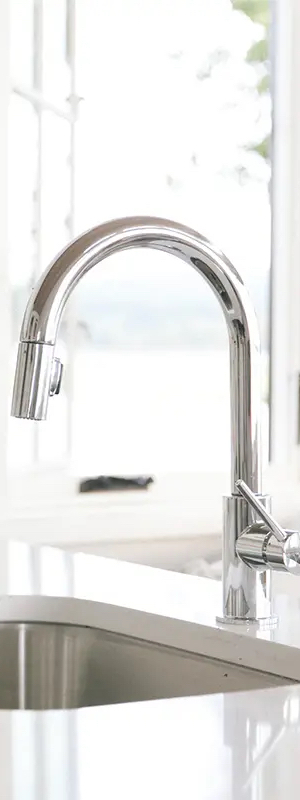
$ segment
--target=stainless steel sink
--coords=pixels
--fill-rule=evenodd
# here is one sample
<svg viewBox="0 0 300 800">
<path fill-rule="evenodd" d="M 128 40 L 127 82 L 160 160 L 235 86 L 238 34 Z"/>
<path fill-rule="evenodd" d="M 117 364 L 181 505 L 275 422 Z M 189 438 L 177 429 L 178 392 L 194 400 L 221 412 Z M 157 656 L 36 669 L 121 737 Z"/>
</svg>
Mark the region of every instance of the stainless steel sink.
<svg viewBox="0 0 300 800">
<path fill-rule="evenodd" d="M 56 709 L 109 704 L 258 688 L 286 684 L 289 680 L 183 651 L 95 629 L 69 625 L 28 623 L 1 623 L 0 628 L 0 709 Z"/>
</svg>

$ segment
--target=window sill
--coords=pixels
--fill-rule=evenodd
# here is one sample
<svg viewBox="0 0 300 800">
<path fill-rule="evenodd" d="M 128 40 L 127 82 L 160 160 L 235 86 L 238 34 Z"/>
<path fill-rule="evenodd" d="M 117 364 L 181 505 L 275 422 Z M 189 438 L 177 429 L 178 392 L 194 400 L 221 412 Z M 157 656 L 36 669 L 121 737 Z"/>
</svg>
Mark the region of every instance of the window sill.
<svg viewBox="0 0 300 800">
<path fill-rule="evenodd" d="M 74 488 L 74 481 L 68 480 L 65 484 L 65 492 L 61 491 L 61 483 L 56 476 L 46 480 L 47 490 L 43 493 L 40 486 L 30 479 L 30 486 L 34 486 L 34 492 L 24 496 L 18 495 L 18 502 L 10 503 L 2 514 L 4 538 L 20 538 L 33 543 L 49 543 L 61 546 L 70 546 L 82 543 L 130 541 L 167 538 L 191 537 L 221 531 L 222 503 L 216 503 L 216 496 L 224 493 L 224 475 L 207 475 L 193 474 L 159 476 L 148 490 L 138 490 L 76 495 Z"/>
<path fill-rule="evenodd" d="M 7 504 L 2 510 L 2 537 L 25 540 L 31 543 L 46 543 L 64 547 L 68 547 L 99 543 L 123 542 L 206 536 L 220 534 L 222 527 L 222 495 L 228 491 L 228 477 L 224 473 L 171 475 L 159 476 L 153 486 L 146 490 L 86 494 L 80 495 L 75 493 L 74 480 L 66 479 L 63 487 L 62 478 L 42 475 L 39 470 L 40 485 L 30 478 L 31 492 Z M 273 497 L 273 510 L 284 526 L 297 528 L 300 518 L 300 494 L 298 485 L 287 480 L 286 470 L 283 476 L 269 466 L 264 477 L 264 485 Z M 22 481 L 22 486 L 26 491 L 26 482 Z M 45 488 L 44 495 L 42 489 L 42 480 Z"/>
</svg>

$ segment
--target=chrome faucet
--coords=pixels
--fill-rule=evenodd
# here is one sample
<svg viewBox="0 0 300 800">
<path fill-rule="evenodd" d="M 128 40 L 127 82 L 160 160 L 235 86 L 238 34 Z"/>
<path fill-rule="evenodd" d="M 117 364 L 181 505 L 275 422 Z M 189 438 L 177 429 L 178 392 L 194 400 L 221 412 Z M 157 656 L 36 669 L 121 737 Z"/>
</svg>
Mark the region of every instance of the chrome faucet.
<svg viewBox="0 0 300 800">
<path fill-rule="evenodd" d="M 272 623 L 275 619 L 272 609 L 271 586 L 271 572 L 274 568 L 300 574 L 300 535 L 293 531 L 283 531 L 269 514 L 270 498 L 261 494 L 260 395 L 260 345 L 256 317 L 241 277 L 226 257 L 206 239 L 187 227 L 162 219 L 143 217 L 135 217 L 112 221 L 93 228 L 72 242 L 54 259 L 33 290 L 24 315 L 18 353 L 11 413 L 16 417 L 39 420 L 46 419 L 49 396 L 59 392 L 63 367 L 55 355 L 55 345 L 62 312 L 66 302 L 75 286 L 88 271 L 109 255 L 129 248 L 148 247 L 175 255 L 187 262 L 205 279 L 218 299 L 224 313 L 229 335 L 231 406 L 231 495 L 224 498 L 223 557 L 223 614 L 218 621 L 229 623 L 243 622 Z"/>
</svg>

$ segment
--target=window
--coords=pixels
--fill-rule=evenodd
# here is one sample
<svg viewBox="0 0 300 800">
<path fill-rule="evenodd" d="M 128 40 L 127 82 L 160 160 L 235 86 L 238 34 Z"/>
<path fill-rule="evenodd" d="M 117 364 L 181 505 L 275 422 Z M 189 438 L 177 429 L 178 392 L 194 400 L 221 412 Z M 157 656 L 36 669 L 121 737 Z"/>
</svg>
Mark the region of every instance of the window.
<svg viewBox="0 0 300 800">
<path fill-rule="evenodd" d="M 57 4 L 47 0 L 10 0 L 10 48 L 4 48 L 7 100 L 8 198 L 2 200 L 8 207 L 8 232 L 3 225 L 3 241 L 8 238 L 8 275 L 11 298 L 12 349 L 6 346 L 6 360 L 12 376 L 19 325 L 30 287 L 58 250 L 74 235 L 105 219 L 133 214 L 147 214 L 172 218 L 197 229 L 222 248 L 243 276 L 258 312 L 262 336 L 263 418 L 264 464 L 268 461 L 269 421 L 269 326 L 268 317 L 271 235 L 270 195 L 279 218 L 278 197 L 292 176 L 285 168 L 283 139 L 273 147 L 279 165 L 271 184 L 269 139 L 271 131 L 270 40 L 275 47 L 287 88 L 290 68 L 287 56 L 292 33 L 296 37 L 293 0 L 286 20 L 281 19 L 281 0 L 252 0 L 161 0 L 65 0 Z M 226 330 L 220 310 L 206 285 L 186 265 L 157 252 L 135 251 L 113 257 L 93 270 L 78 286 L 62 322 L 58 346 L 66 366 L 62 394 L 51 402 L 47 425 L 11 420 L 1 470 L 8 479 L 9 503 L 53 503 L 53 486 L 56 500 L 72 497 L 79 478 L 95 474 L 150 473 L 156 476 L 155 503 L 182 497 L 196 506 L 200 529 L 211 524 L 199 503 L 216 496 L 215 482 L 225 492 L 229 461 L 229 383 Z M 272 431 L 275 438 L 283 394 L 290 397 L 288 368 L 282 389 L 276 364 L 290 357 L 280 344 L 277 325 L 272 347 Z M 281 282 L 273 281 L 273 323 L 275 327 L 280 292 L 287 291 L 287 275 L 280 272 L 278 233 L 274 234 L 273 261 Z M 283 87 L 276 85 L 275 123 L 281 128 L 284 103 L 291 118 L 293 88 L 285 101 Z M 2 8 L 2 39 L 9 23 Z M 296 431 L 284 432 L 284 444 Z M 293 392 L 293 426 L 297 411 Z M 7 410 L 2 413 L 4 438 Z M 288 218 L 281 222 L 288 236 Z"/>
<path fill-rule="evenodd" d="M 270 131 L 269 61 L 267 52 L 269 4 L 265 3 L 265 24 L 256 23 L 226 0 L 177 1 L 171 5 L 166 1 L 138 3 L 134 0 L 95 3 L 91 1 L 79 7 L 78 69 L 84 101 L 78 123 L 78 184 L 77 215 L 83 229 L 105 218 L 142 213 L 177 219 L 199 230 L 222 247 L 242 273 L 259 310 L 263 337 L 264 397 L 267 401 L 268 352 L 267 331 L 267 302 L 270 261 L 270 211 L 269 192 L 270 170 L 266 144 Z M 72 465 L 75 474 L 116 473 L 225 472 L 229 466 L 229 384 L 226 330 L 217 305 L 208 288 L 191 270 L 163 254 L 133 251 L 111 259 L 87 276 L 76 291 L 76 313 L 80 326 L 74 369 L 74 396 Z M 264 436 L 266 457 L 268 437 L 268 406 L 264 404 Z M 89 44 L 90 59 L 84 57 Z"/>
</svg>

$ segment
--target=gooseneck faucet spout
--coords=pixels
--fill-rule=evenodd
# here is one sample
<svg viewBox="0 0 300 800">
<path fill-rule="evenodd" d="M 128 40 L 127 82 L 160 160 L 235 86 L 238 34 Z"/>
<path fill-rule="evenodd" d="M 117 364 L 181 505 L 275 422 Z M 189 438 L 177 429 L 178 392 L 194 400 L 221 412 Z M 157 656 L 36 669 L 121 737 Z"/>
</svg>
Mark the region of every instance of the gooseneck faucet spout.
<svg viewBox="0 0 300 800">
<path fill-rule="evenodd" d="M 241 278 L 226 257 L 201 236 L 192 230 L 165 220 L 146 218 L 129 218 L 106 223 L 90 230 L 75 240 L 61 252 L 41 278 L 30 298 L 23 321 L 13 402 L 13 414 L 19 417 L 31 419 L 45 419 L 52 381 L 54 349 L 61 317 L 66 301 L 81 278 L 93 267 L 108 256 L 125 249 L 143 247 L 158 249 L 177 256 L 186 261 L 204 277 L 216 295 L 222 307 L 227 323 L 230 345 L 231 395 L 232 464 L 232 491 L 235 491 L 235 481 L 241 477 L 256 492 L 260 490 L 259 437 L 259 423 L 260 389 L 258 383 L 259 336 L 255 315 Z"/>
<path fill-rule="evenodd" d="M 260 352 L 258 328 L 254 310 L 242 280 L 228 259 L 205 238 L 187 227 L 163 219 L 142 217 L 115 220 L 98 226 L 78 237 L 57 256 L 41 278 L 32 293 L 25 312 L 20 338 L 13 396 L 12 415 L 29 419 L 46 419 L 49 395 L 59 392 L 61 377 L 61 366 L 54 354 L 58 329 L 65 304 L 76 285 L 86 273 L 104 259 L 117 252 L 131 248 L 150 248 L 167 252 L 184 260 L 202 276 L 210 286 L 220 303 L 226 320 L 229 338 L 231 409 L 231 496 L 225 499 L 223 562 L 224 610 L 223 621 L 267 619 L 271 616 L 269 582 L 265 563 L 263 570 L 253 570 L 237 552 L 236 543 L 239 536 L 253 521 L 252 506 L 239 492 L 237 481 L 242 480 L 256 496 L 261 493 L 260 439 Z M 267 501 L 260 496 L 263 505 Z"/>
</svg>

